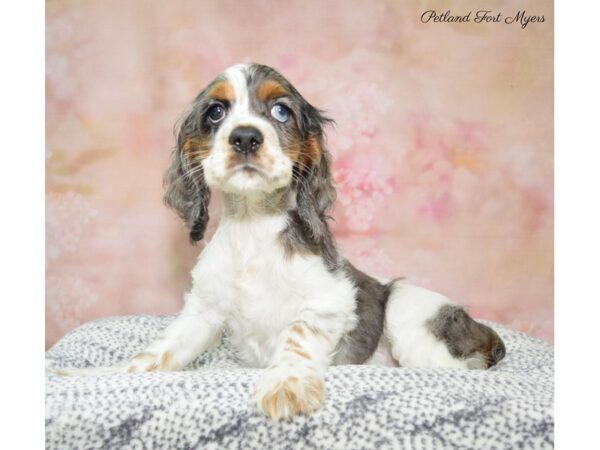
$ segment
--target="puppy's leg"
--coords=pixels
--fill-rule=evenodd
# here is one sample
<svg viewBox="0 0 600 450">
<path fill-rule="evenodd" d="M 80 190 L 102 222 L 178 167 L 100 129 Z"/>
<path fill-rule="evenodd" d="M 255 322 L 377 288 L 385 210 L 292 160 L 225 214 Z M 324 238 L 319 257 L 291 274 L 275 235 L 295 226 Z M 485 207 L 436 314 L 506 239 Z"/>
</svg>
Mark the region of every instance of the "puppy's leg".
<svg viewBox="0 0 600 450">
<path fill-rule="evenodd" d="M 298 414 L 309 414 L 321 406 L 324 399 L 324 374 L 330 362 L 330 354 L 333 350 L 338 337 L 325 330 L 330 328 L 314 325 L 305 321 L 298 321 L 291 324 L 280 335 L 277 349 L 272 360 L 272 364 L 267 368 L 258 383 L 254 395 L 254 399 L 261 410 L 273 420 L 288 419 Z"/>
<path fill-rule="evenodd" d="M 56 369 L 55 374 L 60 375 L 103 375 L 117 373 L 159 371 L 175 371 L 183 368 L 219 339 L 223 319 L 215 310 L 199 308 L 197 302 L 188 300 L 184 308 L 178 317 L 162 332 L 160 337 L 150 344 L 147 348 L 133 356 L 131 360 L 124 363 L 109 367 L 73 368 Z"/>
<path fill-rule="evenodd" d="M 384 333 L 389 340 L 393 357 L 404 367 L 439 367 L 477 369 L 485 369 L 494 365 L 504 357 L 506 350 L 501 338 L 490 328 L 473 320 L 460 306 L 455 305 L 447 298 L 437 293 L 397 280 L 392 288 L 386 308 Z"/>
</svg>

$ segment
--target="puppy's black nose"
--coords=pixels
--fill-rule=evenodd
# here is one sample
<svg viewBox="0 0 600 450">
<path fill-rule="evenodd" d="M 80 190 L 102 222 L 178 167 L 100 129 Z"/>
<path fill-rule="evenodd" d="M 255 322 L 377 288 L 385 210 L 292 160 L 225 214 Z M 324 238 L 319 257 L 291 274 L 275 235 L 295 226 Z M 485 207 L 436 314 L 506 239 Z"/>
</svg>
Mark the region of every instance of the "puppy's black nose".
<svg viewBox="0 0 600 450">
<path fill-rule="evenodd" d="M 248 126 L 241 126 L 234 129 L 231 133 L 229 139 L 229 143 L 236 152 L 246 155 L 256 152 L 264 141 L 264 138 L 261 132 L 256 128 Z"/>
<path fill-rule="evenodd" d="M 504 358 L 506 354 L 506 350 L 505 346 L 501 340 L 499 340 L 491 351 L 490 357 L 489 360 L 489 367 L 491 367 L 495 365 Z"/>
</svg>

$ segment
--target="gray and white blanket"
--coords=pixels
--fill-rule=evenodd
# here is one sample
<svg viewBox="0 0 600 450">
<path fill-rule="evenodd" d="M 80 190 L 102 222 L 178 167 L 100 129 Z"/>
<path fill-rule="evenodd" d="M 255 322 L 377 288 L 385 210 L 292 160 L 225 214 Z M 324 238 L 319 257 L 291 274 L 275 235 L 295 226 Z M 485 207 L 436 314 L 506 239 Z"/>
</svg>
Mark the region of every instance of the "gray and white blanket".
<svg viewBox="0 0 600 450">
<path fill-rule="evenodd" d="M 174 317 L 131 316 L 103 319 L 85 324 L 69 333 L 46 353 L 46 448 L 51 449 L 194 449 L 198 448 L 251 449 L 388 449 L 488 449 L 553 448 L 553 351 L 549 344 L 491 323 L 507 345 L 507 357 L 489 371 L 469 371 L 445 369 L 410 369 L 367 366 L 337 366 L 329 369 L 326 378 L 326 401 L 323 408 L 310 417 L 299 416 L 290 422 L 273 423 L 250 404 L 249 398 L 261 370 L 242 368 L 226 338 L 221 345 L 197 360 L 185 371 L 78 377 L 53 376 L 52 368 L 110 365 L 123 360 L 142 349 Z"/>
</svg>

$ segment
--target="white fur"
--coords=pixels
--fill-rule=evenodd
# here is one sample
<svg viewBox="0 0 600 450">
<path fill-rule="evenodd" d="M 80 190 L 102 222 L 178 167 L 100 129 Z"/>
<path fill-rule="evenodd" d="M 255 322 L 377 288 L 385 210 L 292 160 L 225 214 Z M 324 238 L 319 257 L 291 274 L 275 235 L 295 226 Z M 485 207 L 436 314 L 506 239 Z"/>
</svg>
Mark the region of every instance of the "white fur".
<svg viewBox="0 0 600 450">
<path fill-rule="evenodd" d="M 297 255 L 287 260 L 278 241 L 280 232 L 285 225 L 285 217 L 276 215 L 242 219 L 225 217 L 213 238 L 202 253 L 192 273 L 193 287 L 186 296 L 184 310 L 165 332 L 163 338 L 151 345 L 147 351 L 153 354 L 172 353 L 177 368 L 183 367 L 215 341 L 226 327 L 230 333 L 231 340 L 245 364 L 252 367 L 270 367 L 259 381 L 254 398 L 261 409 L 275 419 L 289 417 L 299 412 L 292 410 L 290 404 L 281 400 L 288 394 L 279 391 L 284 387 L 294 392 L 297 398 L 307 400 L 300 411 L 307 413 L 319 407 L 322 397 L 308 395 L 311 379 L 322 385 L 325 371 L 331 360 L 330 356 L 341 336 L 355 327 L 355 286 L 346 277 L 328 272 L 320 257 Z M 289 350 L 288 339 L 292 339 L 309 358 L 303 357 Z M 294 328 L 302 328 L 302 333 L 295 332 Z M 272 403 L 263 401 L 274 396 Z M 275 410 L 265 405 L 274 405 Z"/>
<path fill-rule="evenodd" d="M 246 76 L 246 72 L 249 66 L 248 64 L 238 64 L 228 68 L 224 71 L 224 75 L 233 87 L 235 95 L 235 103 L 232 107 L 234 113 L 240 112 L 247 112 L 250 106 L 249 93 L 247 87 Z"/>
<path fill-rule="evenodd" d="M 231 338 L 245 363 L 250 366 L 264 367 L 271 363 L 280 335 L 287 326 L 297 321 L 305 321 L 318 328 L 339 336 L 355 324 L 354 305 L 354 286 L 347 278 L 333 275 L 327 271 L 321 258 L 310 255 L 305 256 L 297 255 L 288 261 L 278 241 L 280 232 L 285 225 L 285 216 L 266 216 L 240 220 L 224 217 L 214 237 L 205 249 L 192 273 L 193 288 L 186 298 L 186 304 L 194 304 L 213 315 L 218 311 L 217 318 L 231 331 Z"/>
</svg>

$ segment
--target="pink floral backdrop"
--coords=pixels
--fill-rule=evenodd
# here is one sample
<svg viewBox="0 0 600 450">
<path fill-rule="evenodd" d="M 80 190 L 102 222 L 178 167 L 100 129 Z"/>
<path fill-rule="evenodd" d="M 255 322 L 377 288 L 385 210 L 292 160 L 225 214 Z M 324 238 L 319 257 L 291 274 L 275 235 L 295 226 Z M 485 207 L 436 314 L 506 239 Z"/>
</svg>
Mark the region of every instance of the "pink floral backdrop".
<svg viewBox="0 0 600 450">
<path fill-rule="evenodd" d="M 470 1 L 231 1 L 189 1 L 103 0 L 99 1 L 47 1 L 46 152 L 46 347 L 83 322 L 106 315 L 177 312 L 189 283 L 189 271 L 201 247 L 189 246 L 183 224 L 162 203 L 162 177 L 173 142 L 172 126 L 198 91 L 219 72 L 236 62 L 253 61 L 272 65 L 284 73 L 312 103 L 328 111 L 338 124 L 328 132 L 339 196 L 334 215 L 333 230 L 346 255 L 360 268 L 381 275 L 404 275 L 415 282 L 440 291 L 468 306 L 475 316 L 497 321 L 547 340 L 553 341 L 553 44 L 552 3 L 545 1 L 490 1 L 484 6 L 511 14 L 521 9 L 545 15 L 546 23 L 529 25 L 421 23 L 418 17 L 427 9 L 466 11 L 482 6 Z M 220 213 L 215 202 L 213 218 Z"/>
</svg>

